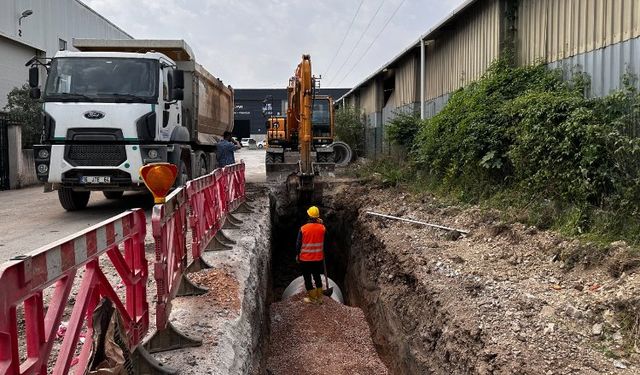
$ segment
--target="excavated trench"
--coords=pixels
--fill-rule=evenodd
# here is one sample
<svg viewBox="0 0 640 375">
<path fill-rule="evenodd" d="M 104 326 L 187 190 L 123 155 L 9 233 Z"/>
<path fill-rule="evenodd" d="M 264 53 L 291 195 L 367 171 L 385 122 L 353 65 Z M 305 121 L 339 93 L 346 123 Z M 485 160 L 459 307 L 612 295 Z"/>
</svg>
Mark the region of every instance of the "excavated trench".
<svg viewBox="0 0 640 375">
<path fill-rule="evenodd" d="M 272 191 L 270 195 L 271 229 L 271 265 L 270 292 L 269 301 L 276 304 L 281 303 L 283 292 L 292 281 L 301 275 L 299 267 L 295 261 L 295 243 L 299 229 L 307 220 L 306 210 L 307 206 L 299 206 L 288 201 L 285 194 L 281 191 Z M 351 240 L 355 221 L 358 215 L 358 207 L 333 201 L 331 198 L 325 198 L 323 203 L 314 203 L 320 208 L 322 217 L 327 228 L 327 236 L 325 244 L 325 253 L 329 278 L 337 284 L 344 297 L 344 304 L 351 307 L 359 307 L 359 301 L 350 299 L 349 295 L 360 296 L 351 288 L 359 289 L 358 277 L 348 276 L 351 253 Z M 383 366 L 380 359 L 391 356 L 384 345 L 371 346 L 372 355 L 381 366 L 370 369 L 372 374 L 385 373 L 379 371 Z M 372 322 L 361 318 L 366 336 L 377 329 L 366 326 Z M 281 373 L 270 369 L 264 373 L 275 374 Z M 271 335 L 276 334 L 270 328 Z M 389 373 L 402 373 L 393 371 Z"/>
<path fill-rule="evenodd" d="M 478 332 L 459 325 L 458 318 L 445 308 L 443 298 L 438 292 L 415 278 L 411 271 L 400 266 L 401 262 L 392 253 L 386 250 L 387 244 L 373 232 L 373 227 L 362 222 L 367 217 L 359 216 L 360 207 L 366 199 L 350 196 L 343 188 L 326 190 L 320 209 L 328 232 L 326 254 L 329 277 L 339 285 L 343 293 L 346 305 L 360 308 L 364 313 L 377 355 L 386 366 L 390 374 L 408 374 L 491 373 L 492 353 L 486 353 Z M 272 269 L 269 302 L 278 303 L 281 299 L 282 293 L 289 283 L 301 274 L 295 260 L 295 242 L 299 228 L 306 220 L 306 208 L 284 203 L 282 192 L 272 192 L 270 196 Z"/>
</svg>

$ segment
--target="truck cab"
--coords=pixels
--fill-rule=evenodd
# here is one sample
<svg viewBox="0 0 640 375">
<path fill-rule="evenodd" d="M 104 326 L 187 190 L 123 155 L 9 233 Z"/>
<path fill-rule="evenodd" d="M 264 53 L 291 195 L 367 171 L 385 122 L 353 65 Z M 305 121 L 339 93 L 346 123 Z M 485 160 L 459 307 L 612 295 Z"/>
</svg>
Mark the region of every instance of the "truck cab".
<svg viewBox="0 0 640 375">
<path fill-rule="evenodd" d="M 216 134 L 198 134 L 198 118 L 215 118 L 216 114 L 201 114 L 208 109 L 206 105 L 198 106 L 194 93 L 198 88 L 195 70 L 190 68 L 187 97 L 185 101 L 185 71 L 178 68 L 178 62 L 159 51 L 131 52 L 121 46 L 127 42 L 133 46 L 141 41 L 122 41 L 110 49 L 98 42 L 97 47 L 78 52 L 60 51 L 47 64 L 48 75 L 42 92 L 43 110 L 43 127 L 42 144 L 34 147 L 38 179 L 46 183 L 45 189 L 58 191 L 61 205 L 68 210 L 83 209 L 87 204 L 91 191 L 102 191 L 107 198 L 119 198 L 125 191 L 146 190 L 139 173 L 141 167 L 149 163 L 168 162 L 178 166 L 179 175 L 176 185 L 184 184 L 188 179 L 207 173 L 215 167 L 215 152 Z M 30 81 L 35 97 L 39 94 L 37 74 L 38 68 L 34 66 L 30 72 Z M 188 55 L 186 68 L 195 66 L 190 49 L 181 46 L 184 55 Z M 89 46 L 97 43 L 85 42 Z"/>
</svg>

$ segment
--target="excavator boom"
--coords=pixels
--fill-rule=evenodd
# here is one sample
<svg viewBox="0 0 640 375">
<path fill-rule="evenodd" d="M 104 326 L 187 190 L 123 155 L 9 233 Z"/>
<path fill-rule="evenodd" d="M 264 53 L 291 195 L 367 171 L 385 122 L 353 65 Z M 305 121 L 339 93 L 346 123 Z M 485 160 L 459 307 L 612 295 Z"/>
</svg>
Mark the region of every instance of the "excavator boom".
<svg viewBox="0 0 640 375">
<path fill-rule="evenodd" d="M 321 196 L 321 187 L 320 176 L 332 175 L 335 165 L 333 161 L 333 151 L 330 145 L 333 141 L 333 103 L 330 97 L 322 97 L 316 96 L 316 80 L 312 73 L 311 60 L 309 55 L 303 55 L 302 60 L 296 68 L 294 76 L 290 78 L 287 89 L 288 97 L 288 105 L 286 118 L 271 118 L 267 119 L 268 133 L 266 161 L 267 179 L 271 181 L 284 182 L 285 177 L 287 186 L 293 197 L 300 203 L 316 200 Z M 314 115 L 314 107 L 319 111 Z M 317 160 L 313 160 L 314 152 Z"/>
</svg>

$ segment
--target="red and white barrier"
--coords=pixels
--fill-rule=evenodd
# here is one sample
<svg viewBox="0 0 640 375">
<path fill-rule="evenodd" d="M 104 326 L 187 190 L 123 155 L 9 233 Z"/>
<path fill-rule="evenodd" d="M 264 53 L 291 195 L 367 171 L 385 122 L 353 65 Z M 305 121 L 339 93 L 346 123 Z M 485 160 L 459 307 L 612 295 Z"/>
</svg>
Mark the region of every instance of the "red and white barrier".
<svg viewBox="0 0 640 375">
<path fill-rule="evenodd" d="M 72 366 L 82 329 L 86 321 L 86 337 L 93 337 L 92 313 L 102 297 L 110 299 L 121 314 L 132 351 L 136 348 L 148 329 L 149 315 L 146 291 L 148 267 L 144 251 L 144 241 L 146 228 L 144 211 L 137 209 L 119 215 L 71 236 L 43 247 L 27 255 L 3 264 L 0 269 L 0 358 L 0 374 L 42 374 L 51 373 L 48 366 L 56 334 L 69 299 L 75 279 L 81 279 L 65 334 L 53 368 L 52 374 L 67 374 Z M 111 281 L 105 276 L 99 262 L 106 256 L 119 274 L 119 280 L 126 288 L 125 300 L 121 301 Z M 26 358 L 21 362 L 17 311 L 22 303 L 24 307 L 24 332 L 26 339 Z M 82 345 L 75 367 L 82 372 L 87 367 L 93 345 L 92 340 L 86 340 Z M 55 288 L 47 307 L 43 291 L 51 286 Z"/>
<path fill-rule="evenodd" d="M 77 352 L 80 336 L 93 337 L 92 314 L 102 297 L 112 301 L 122 318 L 132 352 L 138 350 L 146 365 L 156 373 L 170 373 L 169 369 L 161 367 L 144 353 L 140 344 L 149 327 L 149 312 L 146 291 L 148 268 L 144 246 L 146 223 L 144 212 L 139 208 L 122 214 L 0 266 L 0 373 L 13 375 L 34 374 L 67 374 L 73 368 L 76 373 L 84 373 L 89 363 L 93 343 L 87 339 Z M 238 209 L 245 200 L 244 174 L 245 166 L 242 162 L 215 171 L 189 183 L 186 188 L 179 188 L 167 197 L 165 204 L 153 206 L 152 226 L 155 243 L 154 277 L 157 286 L 156 311 L 157 333 L 144 345 L 152 352 L 201 345 L 201 341 L 188 338 L 175 330 L 169 321 L 171 302 L 176 295 L 199 294 L 205 292 L 194 286 L 184 277 L 187 261 L 187 205 L 191 206 L 189 219 L 192 232 L 192 254 L 194 260 L 201 259 L 203 251 L 217 234 L 232 211 Z M 76 279 L 80 284 L 57 358 L 51 358 L 55 338 Z M 108 259 L 117 272 L 119 277 L 115 284 L 125 286 L 125 299 L 121 300 L 113 283 L 105 275 L 99 263 Z M 19 329 L 18 312 L 21 303 L 24 307 L 24 329 Z M 19 336 L 23 330 L 26 340 L 25 353 L 21 353 Z M 53 287 L 53 293 L 47 305 L 44 290 Z M 49 362 L 56 362 L 51 373 Z"/>
<path fill-rule="evenodd" d="M 212 173 L 194 180 L 189 181 L 186 187 L 190 209 L 190 213 L 189 220 L 192 232 L 192 253 L 194 261 L 201 259 L 203 253 L 222 226 L 224 219 L 226 195 L 223 185 L 225 181 L 222 169 L 217 169 Z"/>
<path fill-rule="evenodd" d="M 171 302 L 178 295 L 187 295 L 202 294 L 207 291 L 193 286 L 184 276 L 187 264 L 186 240 L 187 224 L 187 203 L 185 188 L 178 188 L 167 197 L 165 204 L 158 204 L 153 207 L 152 218 L 152 231 L 155 243 L 154 279 L 156 280 L 157 291 L 156 306 L 156 332 L 144 345 L 147 350 L 152 353 L 191 346 L 201 346 L 201 341 L 188 338 L 180 333 L 170 324 L 169 319 L 172 307 Z M 188 286 L 192 287 L 188 290 Z"/>
<path fill-rule="evenodd" d="M 244 202 L 245 196 L 245 165 L 243 161 L 223 168 L 223 174 L 226 178 L 226 190 L 227 212 L 233 212 Z"/>
<path fill-rule="evenodd" d="M 186 262 L 186 244 L 187 214 L 186 195 L 184 189 L 179 188 L 167 197 L 165 204 L 154 205 L 152 216 L 152 231 L 155 242 L 154 276 L 157 286 L 156 325 L 158 330 L 166 328 L 171 308 L 171 300 L 176 294 Z"/>
</svg>

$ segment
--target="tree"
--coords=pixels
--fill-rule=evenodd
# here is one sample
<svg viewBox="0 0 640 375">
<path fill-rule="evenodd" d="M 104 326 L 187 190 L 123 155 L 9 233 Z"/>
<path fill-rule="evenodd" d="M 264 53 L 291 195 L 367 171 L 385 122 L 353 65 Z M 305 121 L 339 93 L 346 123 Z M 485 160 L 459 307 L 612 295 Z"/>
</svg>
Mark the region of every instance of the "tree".
<svg viewBox="0 0 640 375">
<path fill-rule="evenodd" d="M 363 136 L 364 138 L 364 126 L 361 114 L 353 107 L 343 107 L 336 112 L 335 120 L 336 132 L 336 139 L 348 144 L 357 155 L 361 155 L 364 147 Z"/>
<path fill-rule="evenodd" d="M 8 113 L 11 122 L 19 124 L 22 128 L 22 144 L 23 148 L 29 148 L 35 143 L 40 142 L 41 128 L 41 105 L 37 100 L 33 99 L 29 96 L 30 87 L 26 83 L 21 87 L 16 87 L 10 91 L 7 97 L 7 104 L 3 109 Z"/>
</svg>

